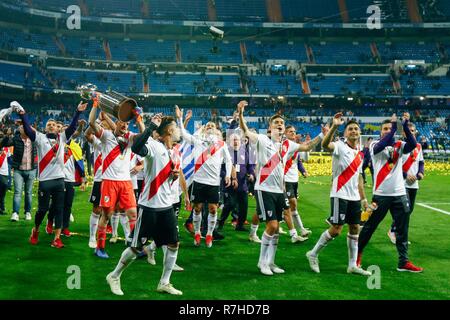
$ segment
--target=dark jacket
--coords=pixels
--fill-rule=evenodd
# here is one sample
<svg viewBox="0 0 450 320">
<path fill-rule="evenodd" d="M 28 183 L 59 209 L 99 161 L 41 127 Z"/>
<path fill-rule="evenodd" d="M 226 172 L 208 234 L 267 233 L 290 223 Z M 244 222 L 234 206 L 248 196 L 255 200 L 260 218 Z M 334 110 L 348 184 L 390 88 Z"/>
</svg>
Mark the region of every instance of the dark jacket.
<svg viewBox="0 0 450 320">
<path fill-rule="evenodd" d="M 239 165 L 239 172 L 237 172 L 238 189 L 234 190 L 232 186 L 225 188 L 224 192 L 248 192 L 248 187 L 247 180 L 249 175 L 253 175 L 255 178 L 255 164 L 250 163 L 252 162 L 250 158 L 248 145 L 241 145 L 240 149 L 236 152 L 233 148 L 229 147 L 228 148 L 232 161 L 232 165 Z M 221 178 L 225 177 L 225 165 L 222 166 Z"/>
<path fill-rule="evenodd" d="M 24 151 L 24 143 L 21 137 L 19 131 L 13 136 L 5 137 L 0 142 L 0 148 L 13 146 L 14 147 L 11 166 L 15 169 L 19 169 L 20 165 L 21 165 Z M 36 169 L 37 165 L 35 161 L 37 155 L 37 151 L 36 147 L 35 142 L 32 142 L 32 169 Z"/>
</svg>

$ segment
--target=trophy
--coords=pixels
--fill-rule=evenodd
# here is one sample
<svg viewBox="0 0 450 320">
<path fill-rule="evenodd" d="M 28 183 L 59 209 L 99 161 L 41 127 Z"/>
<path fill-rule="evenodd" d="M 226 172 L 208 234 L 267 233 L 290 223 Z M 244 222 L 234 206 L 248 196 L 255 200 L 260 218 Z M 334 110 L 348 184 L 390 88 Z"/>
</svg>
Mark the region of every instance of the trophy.
<svg viewBox="0 0 450 320">
<path fill-rule="evenodd" d="M 131 120 L 135 117 L 134 109 L 138 107 L 137 102 L 133 99 L 125 96 L 117 92 L 113 91 L 108 91 L 104 93 L 97 92 L 97 87 L 94 85 L 89 83 L 81 85 L 77 88 L 80 92 L 81 98 L 85 100 L 90 100 L 96 97 L 98 98 L 98 105 L 103 111 L 124 122 L 127 122 Z"/>
</svg>

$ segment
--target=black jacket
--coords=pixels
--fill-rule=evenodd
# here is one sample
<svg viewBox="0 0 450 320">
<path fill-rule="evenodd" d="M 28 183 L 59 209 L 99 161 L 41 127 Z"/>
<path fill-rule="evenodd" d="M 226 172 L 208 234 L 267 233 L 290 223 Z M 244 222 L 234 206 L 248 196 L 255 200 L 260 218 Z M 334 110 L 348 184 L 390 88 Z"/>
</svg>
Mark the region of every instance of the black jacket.
<svg viewBox="0 0 450 320">
<path fill-rule="evenodd" d="M 0 148 L 13 146 L 14 148 L 12 159 L 12 168 L 19 169 L 20 165 L 21 165 L 24 151 L 24 143 L 19 133 L 14 134 L 16 135 L 3 138 L 0 142 Z M 36 142 L 32 142 L 32 169 L 36 169 L 37 165 L 35 161 L 37 155 L 37 151 L 35 143 Z"/>
</svg>

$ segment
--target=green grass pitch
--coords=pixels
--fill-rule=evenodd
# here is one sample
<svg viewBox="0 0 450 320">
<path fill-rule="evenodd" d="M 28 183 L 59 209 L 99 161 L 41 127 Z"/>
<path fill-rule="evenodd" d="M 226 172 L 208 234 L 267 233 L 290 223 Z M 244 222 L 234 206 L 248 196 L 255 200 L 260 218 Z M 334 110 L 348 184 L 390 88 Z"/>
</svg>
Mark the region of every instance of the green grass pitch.
<svg viewBox="0 0 450 320">
<path fill-rule="evenodd" d="M 9 222 L 10 215 L 0 217 L 0 269 L 3 277 L 0 283 L 0 299 L 226 299 L 426 299 L 450 299 L 450 239 L 448 232 L 450 225 L 450 215 L 417 205 L 410 223 L 410 259 L 425 269 L 423 274 L 400 273 L 396 271 L 397 255 L 395 248 L 385 235 L 392 218 L 388 215 L 374 235 L 364 253 L 363 266 L 378 265 L 381 271 L 381 289 L 368 289 L 367 278 L 346 274 L 347 256 L 345 229 L 343 235 L 332 242 L 322 252 L 320 258 L 321 275 L 312 273 L 304 254 L 310 250 L 326 227 L 325 220 L 329 212 L 329 177 L 313 177 L 300 181 L 299 209 L 305 225 L 314 231 L 307 242 L 292 245 L 287 235 L 282 234 L 276 259 L 277 264 L 286 269 L 286 275 L 262 276 L 256 266 L 260 245 L 248 242 L 248 233 L 234 231 L 229 223 L 224 228 L 225 241 L 215 241 L 212 248 L 194 247 L 191 238 L 181 226 L 184 219 L 180 217 L 181 245 L 177 263 L 185 268 L 184 272 L 172 274 L 172 283 L 185 294 L 179 298 L 157 293 L 156 288 L 162 269 L 162 250 L 157 250 L 157 266 L 151 266 L 143 259 L 135 261 L 122 275 L 123 298 L 112 295 L 105 279 L 106 274 L 114 268 L 124 247 L 123 241 L 111 246 L 107 241 L 107 250 L 110 255 L 110 260 L 101 260 L 93 255 L 93 250 L 88 247 L 88 224 L 91 206 L 88 200 L 89 192 L 77 191 L 73 209 L 75 220 L 70 230 L 79 234 L 63 240 L 67 247 L 59 250 L 50 247 L 50 238 L 41 226 L 40 243 L 33 247 L 27 242 L 33 222 L 24 220 L 23 212 L 18 223 Z M 431 173 L 421 184 L 417 199 L 417 203 L 424 203 L 446 212 L 450 212 L 450 176 L 440 176 Z M 70 275 L 66 271 L 70 265 L 79 266 L 81 274 L 81 289 L 68 289 L 67 280 Z M 10 214 L 12 195 L 11 190 L 7 195 L 7 209 Z M 255 210 L 255 201 L 250 199 L 249 219 Z M 37 200 L 35 196 L 33 204 L 33 218 Z M 186 216 L 188 212 L 182 211 L 182 217 Z M 261 225 L 259 233 L 264 229 Z"/>
</svg>

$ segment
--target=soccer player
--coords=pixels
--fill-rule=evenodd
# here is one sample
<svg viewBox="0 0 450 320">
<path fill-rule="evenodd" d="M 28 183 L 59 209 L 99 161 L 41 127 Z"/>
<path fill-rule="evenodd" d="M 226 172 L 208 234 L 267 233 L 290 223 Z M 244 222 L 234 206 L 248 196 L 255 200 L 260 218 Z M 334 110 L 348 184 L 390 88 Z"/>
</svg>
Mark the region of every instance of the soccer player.
<svg viewBox="0 0 450 320">
<path fill-rule="evenodd" d="M 225 162 L 226 170 L 226 174 L 224 179 L 226 188 L 231 185 L 232 164 L 230 155 L 223 141 L 220 139 L 221 135 L 213 122 L 208 122 L 205 127 L 203 134 L 198 137 L 190 135 L 185 129 L 182 121 L 183 117 L 183 112 L 176 105 L 176 116 L 178 120 L 183 140 L 190 144 L 194 145 L 195 166 L 191 197 L 194 211 L 193 217 L 194 231 L 194 245 L 199 247 L 201 239 L 201 227 L 203 203 L 207 201 L 209 210 L 208 221 L 208 226 L 205 239 L 205 243 L 208 248 L 212 247 L 213 241 L 213 234 L 217 220 L 217 211 L 219 200 L 221 164 Z"/>
<path fill-rule="evenodd" d="M 320 273 L 318 257 L 319 253 L 330 241 L 339 236 L 346 222 L 349 226 L 349 232 L 347 235 L 348 257 L 349 258 L 347 272 L 368 276 L 372 274 L 357 266 L 358 242 L 359 225 L 361 216 L 361 203 L 367 210 L 368 204 L 365 196 L 364 187 L 364 182 L 361 174 L 362 172 L 363 154 L 359 149 L 359 141 L 361 133 L 360 127 L 356 121 L 350 121 L 346 123 L 344 131 L 345 141 L 339 140 L 335 142 L 331 142 L 334 134 L 340 125 L 344 124 L 341 113 L 334 115 L 332 126 L 330 130 L 324 138 L 322 145 L 324 149 L 332 152 L 332 186 L 330 194 L 331 210 L 331 214 L 328 220 L 332 226 L 329 229 L 323 232 L 318 241 L 312 250 L 307 252 L 306 256 L 309 262 L 311 268 L 315 273 Z"/>
<path fill-rule="evenodd" d="M 408 230 L 410 211 L 411 211 L 403 179 L 402 164 L 401 157 L 405 154 L 409 153 L 415 149 L 417 143 L 414 137 L 409 130 L 409 113 L 403 113 L 403 128 L 406 138 L 406 142 L 402 141 L 396 141 L 394 137 L 397 130 L 397 118 L 395 114 L 389 120 L 385 120 L 381 125 L 380 139 L 371 143 L 370 148 L 370 152 L 374 170 L 373 202 L 377 203 L 377 208 L 371 215 L 365 224 L 360 233 L 358 244 L 358 258 L 357 265 L 361 265 L 362 253 L 379 224 L 384 218 L 389 210 L 390 211 L 396 227 L 396 245 L 399 257 L 397 271 L 407 271 L 416 273 L 424 271 L 423 269 L 412 264 L 408 258 Z"/>
<path fill-rule="evenodd" d="M 417 143 L 416 147 L 410 154 L 406 154 L 402 155 L 402 166 L 403 176 L 407 193 L 410 205 L 410 210 L 412 214 L 418 189 L 419 189 L 419 182 L 417 181 L 424 179 L 424 161 L 421 143 Z M 396 244 L 395 227 L 395 223 L 393 222 L 389 231 L 388 232 L 388 236 L 393 244 Z M 417 136 L 417 132 L 415 124 L 409 122 L 408 126 L 412 135 Z"/>
<path fill-rule="evenodd" d="M 30 243 L 35 246 L 38 242 L 39 228 L 44 218 L 47 211 L 51 210 L 55 219 L 55 227 L 54 238 L 50 246 L 57 248 L 65 247 L 60 238 L 63 219 L 64 195 L 64 146 L 76 130 L 80 114 L 86 109 L 87 104 L 80 103 L 70 125 L 65 131 L 60 134 L 57 130 L 56 122 L 51 119 L 47 121 L 45 130 L 46 134 L 35 131 L 30 125 L 24 109 L 16 100 L 10 104 L 19 115 L 23 123 L 23 127 L 26 134 L 32 142 L 36 142 L 37 147 L 39 175 L 38 204 L 38 210 L 35 216 L 35 226 L 30 237 Z"/>
<path fill-rule="evenodd" d="M 153 238 L 157 246 L 166 246 L 162 276 L 157 287 L 157 292 L 165 292 L 175 295 L 182 295 L 181 291 L 174 288 L 170 281 L 170 277 L 177 258 L 179 244 L 178 239 L 177 223 L 173 207 L 173 192 L 171 185 L 179 176 L 179 169 L 177 170 L 171 157 L 173 143 L 180 140 L 180 131 L 174 118 L 166 116 L 162 118 L 154 117 L 149 128 L 136 138 L 132 150 L 144 158 L 145 163 L 144 188 L 139 199 L 139 212 L 136 227 L 132 232 L 132 238 L 131 246 L 123 251 L 122 255 L 115 269 L 107 275 L 106 279 L 110 286 L 112 292 L 117 295 L 123 295 L 120 284 L 120 277 L 125 268 L 134 260 L 149 238 Z M 151 138 L 152 132 L 159 123 L 157 128 L 159 139 L 155 140 Z"/>
<path fill-rule="evenodd" d="M 285 216 L 288 215 L 291 219 L 295 227 L 290 230 L 291 241 L 294 243 L 303 238 L 308 237 L 312 231 L 304 227 L 300 216 L 297 209 L 298 185 L 299 171 L 306 179 L 307 173 L 300 159 L 300 152 L 296 152 L 289 158 L 285 157 L 284 161 L 285 165 L 285 178 L 286 192 L 289 202 L 289 212 L 285 212 Z M 294 126 L 290 125 L 286 127 L 286 138 L 295 143 L 296 134 L 296 130 Z M 300 230 L 300 237 L 298 237 L 296 227 Z"/>
<path fill-rule="evenodd" d="M 92 147 L 93 151 L 94 166 L 93 170 L 94 182 L 90 197 L 90 203 L 92 203 L 93 207 L 90 218 L 89 227 L 90 232 L 89 243 L 89 247 L 93 249 L 97 247 L 96 233 L 97 233 L 98 222 L 101 215 L 102 209 L 100 206 L 102 174 L 102 145 L 100 140 L 94 135 L 91 126 L 85 132 L 85 138 Z M 104 112 L 100 112 L 98 123 L 105 130 L 109 130 L 114 131 L 116 126 L 112 120 Z"/>
<path fill-rule="evenodd" d="M 114 132 L 103 129 L 96 121 L 97 105 L 96 98 L 94 98 L 93 106 L 89 116 L 89 123 L 94 132 L 95 136 L 101 141 L 102 147 L 102 172 L 101 195 L 100 205 L 103 209 L 101 217 L 98 224 L 97 239 L 97 246 L 95 251 L 95 255 L 105 259 L 109 257 L 105 250 L 107 222 L 116 209 L 117 205 L 125 211 L 130 220 L 130 229 L 133 229 L 136 217 L 136 201 L 131 180 L 130 172 L 131 148 L 135 134 L 128 131 L 128 122 L 117 120 Z M 141 116 L 138 114 L 140 110 L 137 107 L 134 112 L 136 113 L 136 120 L 140 133 L 145 129 Z"/>
<path fill-rule="evenodd" d="M 252 143 L 256 144 L 257 160 L 256 158 L 257 174 L 255 189 L 257 204 L 257 212 L 261 221 L 266 221 L 266 228 L 263 234 L 258 265 L 262 274 L 267 275 L 272 275 L 275 273 L 282 273 L 286 272 L 275 264 L 275 257 L 277 249 L 279 236 L 279 222 L 282 218 L 283 211 L 289 207 L 289 202 L 285 196 L 284 183 L 284 172 L 285 166 L 282 159 L 286 156 L 291 157 L 296 151 L 309 151 L 320 142 L 323 133 L 308 143 L 300 145 L 288 140 L 281 141 L 285 131 L 285 121 L 281 115 L 275 115 L 270 118 L 269 124 L 271 131 L 271 138 L 264 135 L 251 132 L 247 126 L 244 119 L 244 109 L 249 104 L 245 101 L 241 101 L 238 105 L 240 127 Z M 328 128 L 323 128 L 323 132 L 327 132 Z"/>
</svg>

